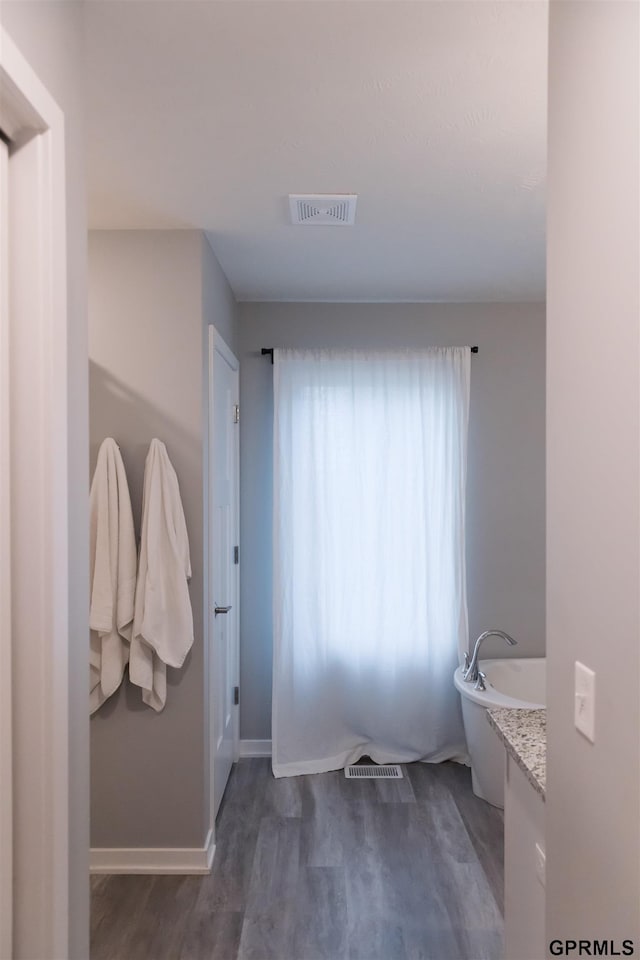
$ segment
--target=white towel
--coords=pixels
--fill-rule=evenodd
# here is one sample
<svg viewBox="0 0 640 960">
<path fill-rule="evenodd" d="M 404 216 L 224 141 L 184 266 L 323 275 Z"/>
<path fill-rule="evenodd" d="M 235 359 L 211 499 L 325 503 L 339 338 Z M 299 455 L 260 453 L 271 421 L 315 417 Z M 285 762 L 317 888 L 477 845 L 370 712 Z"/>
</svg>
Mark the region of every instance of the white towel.
<svg viewBox="0 0 640 960">
<path fill-rule="evenodd" d="M 119 687 L 128 661 L 134 611 L 137 554 L 130 496 L 123 461 L 118 447 L 114 439 L 108 438 L 101 444 L 90 492 L 90 712 L 94 713 Z"/>
<path fill-rule="evenodd" d="M 155 438 L 151 443 L 145 465 L 140 556 L 129 670 L 131 682 L 141 687 L 144 702 L 159 712 L 166 703 L 166 666 L 180 668 L 193 642 L 193 618 L 187 582 L 191 575 L 188 537 L 177 477 L 164 444 Z"/>
</svg>

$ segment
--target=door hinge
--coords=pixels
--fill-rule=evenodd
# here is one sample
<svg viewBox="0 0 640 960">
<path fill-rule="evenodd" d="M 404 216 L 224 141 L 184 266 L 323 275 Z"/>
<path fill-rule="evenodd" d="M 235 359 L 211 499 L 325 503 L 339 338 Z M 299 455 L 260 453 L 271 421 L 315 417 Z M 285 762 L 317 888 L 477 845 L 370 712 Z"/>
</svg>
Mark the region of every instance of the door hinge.
<svg viewBox="0 0 640 960">
<path fill-rule="evenodd" d="M 239 702 L 239 686 L 235 686 L 233 692 L 233 704 L 238 706 Z"/>
<path fill-rule="evenodd" d="M 240 415 L 240 409 L 239 404 L 235 404 L 233 410 L 234 410 L 233 419 L 234 424 L 238 424 L 239 423 Z"/>
<path fill-rule="evenodd" d="M 234 564 L 237 565 L 239 564 L 239 546 L 234 546 L 233 550 Z"/>
</svg>

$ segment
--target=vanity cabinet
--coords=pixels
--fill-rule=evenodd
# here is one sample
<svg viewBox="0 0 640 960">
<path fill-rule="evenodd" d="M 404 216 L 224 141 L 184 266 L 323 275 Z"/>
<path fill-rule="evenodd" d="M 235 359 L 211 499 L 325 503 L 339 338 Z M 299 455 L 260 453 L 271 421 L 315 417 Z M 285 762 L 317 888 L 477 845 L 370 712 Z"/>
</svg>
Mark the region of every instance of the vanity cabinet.
<svg viewBox="0 0 640 960">
<path fill-rule="evenodd" d="M 545 928 L 545 800 L 507 750 L 506 764 L 504 821 L 505 837 L 505 884 L 504 929 L 505 960 L 543 960 L 547 956 Z"/>
<path fill-rule="evenodd" d="M 545 830 L 546 752 L 546 713 L 544 709 L 499 708 L 488 711 L 488 721 L 504 744 L 506 754 L 505 777 L 504 830 L 505 849 L 504 960 L 543 960 L 547 957 L 545 920 Z"/>
</svg>

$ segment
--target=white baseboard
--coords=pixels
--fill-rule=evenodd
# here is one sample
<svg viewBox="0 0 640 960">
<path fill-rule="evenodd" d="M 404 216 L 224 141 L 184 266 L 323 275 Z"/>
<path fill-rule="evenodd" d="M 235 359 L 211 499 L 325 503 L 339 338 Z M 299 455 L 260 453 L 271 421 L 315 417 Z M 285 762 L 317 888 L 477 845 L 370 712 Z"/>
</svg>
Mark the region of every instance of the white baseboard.
<svg viewBox="0 0 640 960">
<path fill-rule="evenodd" d="M 90 852 L 90 873 L 95 875 L 104 874 L 170 874 L 201 875 L 210 874 L 215 852 L 214 832 L 210 828 L 205 844 L 202 848 L 92 848 Z"/>
<path fill-rule="evenodd" d="M 272 740 L 251 740 L 241 739 L 239 742 L 239 754 L 240 758 L 253 757 L 270 757 L 272 753 Z"/>
</svg>

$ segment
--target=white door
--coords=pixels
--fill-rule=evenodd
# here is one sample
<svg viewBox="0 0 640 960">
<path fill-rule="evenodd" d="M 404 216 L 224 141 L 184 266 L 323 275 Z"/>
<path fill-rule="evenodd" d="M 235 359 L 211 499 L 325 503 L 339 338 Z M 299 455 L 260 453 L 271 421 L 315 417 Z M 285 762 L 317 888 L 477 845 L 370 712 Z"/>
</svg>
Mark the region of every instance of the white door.
<svg viewBox="0 0 640 960">
<path fill-rule="evenodd" d="M 237 755 L 238 717 L 237 695 L 239 662 L 238 650 L 239 644 L 238 512 L 239 498 L 238 478 L 239 454 L 238 361 L 214 328 L 209 326 L 209 523 L 209 710 L 210 716 L 212 825 L 215 820 L 233 762 Z"/>
</svg>

